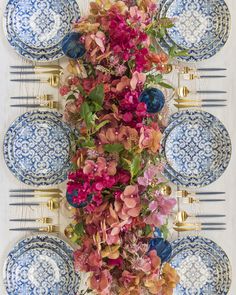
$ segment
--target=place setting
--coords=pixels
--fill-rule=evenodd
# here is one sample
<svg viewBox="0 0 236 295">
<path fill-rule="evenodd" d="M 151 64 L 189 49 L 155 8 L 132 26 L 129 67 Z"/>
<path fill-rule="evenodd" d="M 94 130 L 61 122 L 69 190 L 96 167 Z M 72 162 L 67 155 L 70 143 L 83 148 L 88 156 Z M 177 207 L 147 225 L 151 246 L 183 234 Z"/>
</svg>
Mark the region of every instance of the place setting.
<svg viewBox="0 0 236 295">
<path fill-rule="evenodd" d="M 219 60 L 212 66 L 203 65 L 204 61 L 216 55 L 224 46 L 229 38 L 231 18 L 229 8 L 223 0 L 102 1 L 92 1 L 88 13 L 81 15 L 81 1 L 71 0 L 7 0 L 4 16 L 4 32 L 11 48 L 25 60 L 21 63 L 17 61 L 9 66 L 10 110 L 17 109 L 22 113 L 6 129 L 3 141 L 3 154 L 6 166 L 18 182 L 17 186 L 12 184 L 8 190 L 9 210 L 8 228 L 11 235 L 23 233 L 22 238 L 8 251 L 3 270 L 3 282 L 8 295 L 83 295 L 87 294 L 108 295 L 143 294 L 166 295 L 229 295 L 232 279 L 231 262 L 224 249 L 208 237 L 228 232 L 226 205 L 228 196 L 226 189 L 213 188 L 213 184 L 223 176 L 230 163 L 232 152 L 230 133 L 223 122 L 210 112 L 217 110 L 227 111 L 229 103 L 229 89 L 223 83 L 229 79 L 228 68 Z M 15 85 L 24 85 L 27 95 L 21 92 L 10 94 Z M 33 95 L 32 86 L 43 84 L 46 90 Z"/>
</svg>

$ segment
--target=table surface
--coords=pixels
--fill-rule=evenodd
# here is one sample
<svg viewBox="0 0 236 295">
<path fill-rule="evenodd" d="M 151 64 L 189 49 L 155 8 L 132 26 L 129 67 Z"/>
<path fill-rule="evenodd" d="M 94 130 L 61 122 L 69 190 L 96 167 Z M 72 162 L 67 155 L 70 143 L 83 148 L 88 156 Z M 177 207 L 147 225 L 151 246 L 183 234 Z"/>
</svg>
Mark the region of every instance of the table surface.
<svg viewBox="0 0 236 295">
<path fill-rule="evenodd" d="M 218 243 L 225 250 L 229 257 L 232 265 L 233 275 L 233 282 L 229 295 L 234 295 L 236 288 L 236 254 L 235 248 L 236 240 L 236 179 L 235 175 L 236 167 L 236 153 L 234 147 L 236 140 L 236 78 L 235 63 L 236 41 L 236 1 L 232 0 L 226 0 L 231 12 L 232 21 L 230 38 L 224 48 L 216 55 L 212 58 L 206 61 L 197 64 L 197 66 L 212 67 L 227 67 L 227 78 L 217 80 L 200 80 L 195 86 L 199 89 L 227 90 L 228 107 L 224 108 L 211 108 L 210 112 L 220 119 L 229 131 L 232 140 L 233 150 L 231 161 L 229 166 L 225 173 L 215 183 L 203 189 L 213 191 L 225 191 L 227 200 L 224 203 L 193 205 L 191 210 L 196 213 L 205 213 L 226 214 L 227 230 L 220 232 L 214 231 L 198 233 L 207 237 Z M 52 94 L 58 98 L 58 91 L 53 89 L 46 85 L 40 84 L 14 84 L 10 81 L 9 66 L 19 64 L 25 63 L 14 51 L 10 46 L 4 36 L 2 26 L 0 26 L 0 34 L 1 38 L 0 47 L 0 91 L 2 104 L 0 108 L 0 145 L 2 146 L 5 133 L 9 126 L 18 116 L 26 111 L 26 109 L 16 109 L 10 108 L 10 96 L 26 95 Z M 28 208 L 9 208 L 9 189 L 25 187 L 10 172 L 6 166 L 4 161 L 3 154 L 0 152 L 0 184 L 0 269 L 3 269 L 3 265 L 7 254 L 13 245 L 20 239 L 24 237 L 28 233 L 21 233 L 9 232 L 10 226 L 20 226 L 24 224 L 9 224 L 9 218 L 48 216 L 54 217 L 54 223 L 60 223 L 62 230 L 64 226 L 63 219 L 59 214 L 51 213 L 45 208 L 34 209 Z M 87 12 L 89 0 L 78 0 L 82 14 Z M 2 21 L 6 2 L 3 0 L 0 3 L 0 18 Z M 0 273 L 0 294 L 6 294 L 2 281 L 2 270 Z M 189 210 L 189 206 L 180 208 Z M 177 238 L 174 234 L 170 238 Z M 63 59 L 59 62 L 66 62 Z"/>
</svg>

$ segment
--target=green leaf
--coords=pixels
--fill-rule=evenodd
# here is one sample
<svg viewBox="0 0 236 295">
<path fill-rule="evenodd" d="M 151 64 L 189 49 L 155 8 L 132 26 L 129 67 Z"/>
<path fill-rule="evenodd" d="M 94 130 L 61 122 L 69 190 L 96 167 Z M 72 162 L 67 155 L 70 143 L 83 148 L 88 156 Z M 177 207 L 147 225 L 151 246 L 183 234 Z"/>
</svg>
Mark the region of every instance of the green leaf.
<svg viewBox="0 0 236 295">
<path fill-rule="evenodd" d="M 95 131 L 97 132 L 98 131 L 107 124 L 111 122 L 108 120 L 106 120 L 102 122 L 95 126 Z"/>
<path fill-rule="evenodd" d="M 175 88 L 171 85 L 164 82 L 159 82 L 158 84 L 163 87 L 169 89 L 173 89 Z"/>
<path fill-rule="evenodd" d="M 81 106 L 80 110 L 80 114 L 83 119 L 85 119 L 90 112 L 90 110 L 89 106 L 87 102 L 84 102 Z"/>
<path fill-rule="evenodd" d="M 83 235 L 85 231 L 84 230 L 84 224 L 83 223 L 79 223 L 75 225 L 77 226 L 74 227 L 74 231 L 77 236 L 79 236 L 79 237 Z"/>
<path fill-rule="evenodd" d="M 147 236 L 152 232 L 151 226 L 149 225 L 147 225 L 145 226 L 143 232 L 144 230 L 144 235 Z"/>
<path fill-rule="evenodd" d="M 80 93 L 85 97 L 87 97 L 87 94 L 83 88 L 82 85 L 78 85 L 77 87 Z"/>
<path fill-rule="evenodd" d="M 168 238 L 169 232 L 168 228 L 168 224 L 164 224 L 166 225 L 162 225 L 160 229 L 163 235 L 163 238 L 166 239 Z"/>
<path fill-rule="evenodd" d="M 75 100 L 76 98 L 74 94 L 70 94 L 66 99 L 66 101 L 71 100 Z"/>
<path fill-rule="evenodd" d="M 130 170 L 132 178 L 136 176 L 138 173 L 140 169 L 141 163 L 141 161 L 140 156 L 136 155 L 133 159 L 131 163 Z"/>
<path fill-rule="evenodd" d="M 94 111 L 97 112 L 103 109 L 102 105 L 100 105 L 95 102 L 93 102 L 94 107 Z"/>
<path fill-rule="evenodd" d="M 95 147 L 95 143 L 93 139 L 89 138 L 91 139 L 88 139 L 81 143 L 81 146 L 87 148 L 94 148 Z"/>
<path fill-rule="evenodd" d="M 107 144 L 104 146 L 104 150 L 107 152 L 112 153 L 117 152 L 117 153 L 121 152 L 124 148 L 122 144 L 116 143 L 118 144 Z"/>
<path fill-rule="evenodd" d="M 90 93 L 89 96 L 90 99 L 100 106 L 102 106 L 104 98 L 104 85 L 102 84 L 97 85 Z"/>
</svg>

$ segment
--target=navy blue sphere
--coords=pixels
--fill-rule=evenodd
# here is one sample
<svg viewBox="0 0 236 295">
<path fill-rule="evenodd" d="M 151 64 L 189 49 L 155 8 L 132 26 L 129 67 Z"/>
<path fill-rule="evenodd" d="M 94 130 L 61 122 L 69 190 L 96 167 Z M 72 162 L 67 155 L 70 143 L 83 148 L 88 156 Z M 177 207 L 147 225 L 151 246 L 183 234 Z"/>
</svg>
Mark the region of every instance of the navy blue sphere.
<svg viewBox="0 0 236 295">
<path fill-rule="evenodd" d="M 77 196 L 78 195 L 78 191 L 76 190 L 74 190 L 70 195 L 67 191 L 66 197 L 67 201 L 72 207 L 77 208 L 82 208 L 87 206 L 92 199 L 92 194 L 88 196 L 87 200 L 85 202 L 78 204 L 73 202 L 73 198 Z"/>
<path fill-rule="evenodd" d="M 145 103 L 147 107 L 147 112 L 152 114 L 161 111 L 161 110 L 164 106 L 165 102 L 165 98 L 163 92 L 156 88 L 146 88 L 141 94 L 139 98 L 139 101 Z"/>
<path fill-rule="evenodd" d="M 77 59 L 82 57 L 85 54 L 86 50 L 84 44 L 81 43 L 81 34 L 77 32 L 72 32 L 67 35 L 66 35 L 62 41 L 62 50 L 66 56 L 73 59 Z"/>
<path fill-rule="evenodd" d="M 172 248 L 170 243 L 166 240 L 162 238 L 158 237 L 159 238 L 154 238 L 150 240 L 149 245 L 149 251 L 156 250 L 157 255 L 160 257 L 162 263 L 163 263 L 169 260 L 171 256 L 172 252 Z"/>
</svg>

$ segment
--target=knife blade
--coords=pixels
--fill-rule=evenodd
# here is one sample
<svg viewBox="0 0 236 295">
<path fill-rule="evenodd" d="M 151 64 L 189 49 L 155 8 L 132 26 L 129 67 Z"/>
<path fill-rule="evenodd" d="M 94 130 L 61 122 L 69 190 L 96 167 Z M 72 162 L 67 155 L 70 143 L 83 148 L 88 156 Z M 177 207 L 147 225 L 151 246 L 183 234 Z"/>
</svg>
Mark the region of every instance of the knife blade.
<svg viewBox="0 0 236 295">
<path fill-rule="evenodd" d="M 212 195 L 225 194 L 225 192 L 195 192 L 196 195 Z"/>
<path fill-rule="evenodd" d="M 40 228 L 38 227 L 26 227 L 24 228 L 11 228 L 8 230 L 13 231 L 34 231 L 39 232 L 40 230 Z"/>
<path fill-rule="evenodd" d="M 204 230 L 211 231 L 222 230 L 226 230 L 226 228 L 218 227 L 175 227 L 174 225 L 173 229 L 178 232 L 194 231 L 199 231 Z"/>
<path fill-rule="evenodd" d="M 49 195 L 48 192 L 44 192 L 48 194 L 44 194 L 43 192 L 39 192 L 36 194 L 20 195 L 16 194 L 12 195 L 12 194 L 8 197 L 15 198 L 38 198 L 43 197 L 50 198 L 48 197 L 53 198 L 59 198 L 62 196 L 58 194 L 60 193 L 54 194 L 49 192 Z"/>
<path fill-rule="evenodd" d="M 15 192 L 30 192 L 28 193 L 33 192 L 63 192 L 59 189 L 11 189 L 8 191 L 12 193 Z"/>
<path fill-rule="evenodd" d="M 29 65 L 19 65 L 21 66 L 15 65 L 17 66 L 10 66 L 10 68 L 15 69 L 40 69 L 51 68 L 62 69 L 62 67 L 58 65 L 43 65 L 39 66 Z"/>
<path fill-rule="evenodd" d="M 25 203 L 11 203 L 8 205 L 13 206 L 39 206 L 42 204 L 34 202 L 29 203 L 27 202 Z"/>
<path fill-rule="evenodd" d="M 40 97 L 36 96 L 17 96 L 19 97 L 15 96 L 17 97 L 10 97 L 10 99 L 37 99 Z"/>
<path fill-rule="evenodd" d="M 13 222 L 34 222 L 38 220 L 36 219 L 11 219 L 8 221 Z"/>
<path fill-rule="evenodd" d="M 197 201 L 202 202 L 222 202 L 227 200 L 225 199 L 200 199 Z"/>
<path fill-rule="evenodd" d="M 58 70 L 51 70 L 49 69 L 45 71 L 20 71 L 22 72 L 18 71 L 13 71 L 9 73 L 11 74 L 16 75 L 20 74 L 18 75 L 28 75 L 43 74 L 58 74 L 62 73 Z"/>
<path fill-rule="evenodd" d="M 215 231 L 222 230 L 226 230 L 226 228 L 220 228 L 214 227 L 206 228 L 208 227 L 205 227 L 201 228 L 201 230 L 205 230 L 208 231 L 212 230 Z"/>
<path fill-rule="evenodd" d="M 206 223 L 208 222 L 204 222 L 200 224 L 204 226 L 213 225 L 226 225 L 226 223 L 216 223 L 218 222 L 214 223 L 213 222 L 211 223 L 212 222 Z"/>
<path fill-rule="evenodd" d="M 179 103 L 192 102 L 198 103 L 205 102 L 225 102 L 228 100 L 224 99 L 200 99 L 202 100 L 188 99 L 183 98 L 181 99 L 175 99 L 175 102 Z"/>
<path fill-rule="evenodd" d="M 15 105 L 10 105 L 10 107 L 19 107 L 34 108 L 45 107 L 45 108 L 49 107 L 45 104 L 46 105 L 40 104 L 17 104 Z"/>
<path fill-rule="evenodd" d="M 195 216 L 195 217 L 200 218 L 211 217 L 211 218 L 226 217 L 226 215 L 214 214 L 198 214 L 196 215 Z"/>
<path fill-rule="evenodd" d="M 204 78 L 202 79 L 207 78 L 225 78 L 228 76 L 222 75 L 200 75 L 199 78 Z"/>
<path fill-rule="evenodd" d="M 12 79 L 9 81 L 14 82 L 41 82 L 41 79 Z"/>
<path fill-rule="evenodd" d="M 202 105 L 196 104 L 175 104 L 173 105 L 177 108 L 183 108 L 198 107 L 224 107 L 228 105 L 222 104 L 200 104 Z"/>
<path fill-rule="evenodd" d="M 198 68 L 195 70 L 200 71 L 224 71 L 228 69 L 224 68 Z"/>
<path fill-rule="evenodd" d="M 220 94 L 227 93 L 227 91 L 221 91 L 215 90 L 217 91 L 213 90 L 200 90 L 196 91 L 196 93 L 203 94 L 215 94 L 222 93 Z"/>
</svg>

